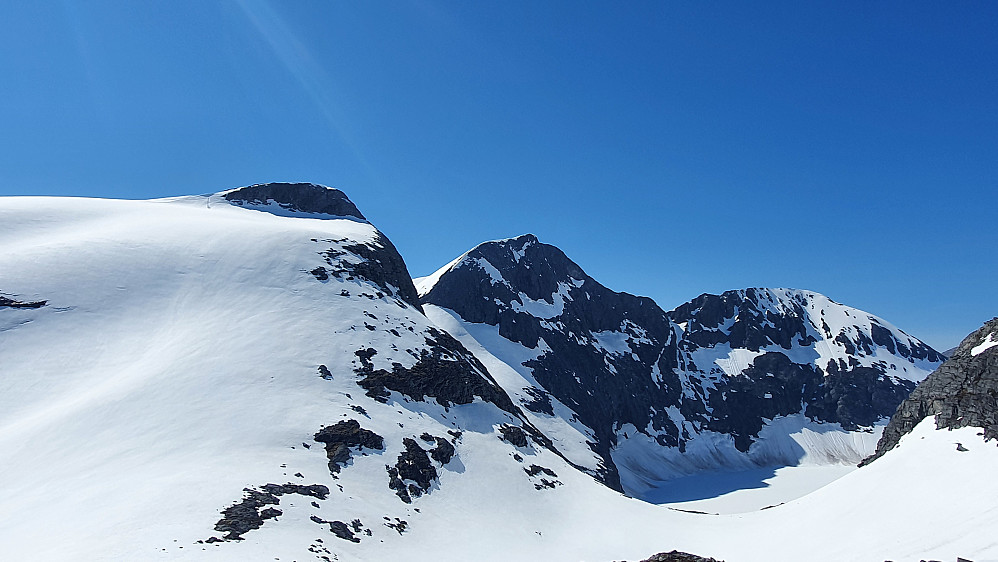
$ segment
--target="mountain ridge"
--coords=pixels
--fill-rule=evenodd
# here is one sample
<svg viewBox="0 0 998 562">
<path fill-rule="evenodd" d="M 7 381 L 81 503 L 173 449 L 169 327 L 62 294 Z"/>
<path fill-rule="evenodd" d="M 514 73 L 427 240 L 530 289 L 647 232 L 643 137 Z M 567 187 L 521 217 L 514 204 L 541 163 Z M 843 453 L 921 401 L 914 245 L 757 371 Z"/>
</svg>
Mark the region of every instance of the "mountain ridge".
<svg viewBox="0 0 998 562">
<path fill-rule="evenodd" d="M 500 337 L 538 353 L 523 364 L 537 384 L 529 388 L 506 388 L 528 409 L 539 415 L 552 415 L 552 398 L 569 409 L 593 434 L 592 447 L 603 467 L 595 474 L 612 488 L 638 490 L 641 483 L 619 483 L 618 464 L 633 465 L 632 473 L 645 471 L 618 449 L 622 442 L 640 434 L 658 446 L 683 451 L 698 434 L 713 433 L 731 436 L 734 449 L 747 454 L 764 426 L 780 416 L 801 415 L 820 423 L 838 423 L 845 430 L 870 429 L 889 416 L 920 380 L 943 359 L 935 350 L 879 318 L 835 302 L 817 293 L 791 289 L 744 289 L 716 295 L 703 294 L 671 311 L 664 311 L 652 299 L 611 291 L 590 277 L 561 250 L 528 235 L 482 243 L 418 283 L 421 303 L 452 311 L 462 322 L 496 326 Z M 849 462 L 857 462 L 868 453 L 856 452 Z"/>
<path fill-rule="evenodd" d="M 793 502 L 732 517 L 690 513 L 629 498 L 595 481 L 618 467 L 625 488 L 635 491 L 642 476 L 631 469 L 683 459 L 687 470 L 781 458 L 815 446 L 840 459 L 831 435 L 870 440 L 877 428 L 844 431 L 837 422 L 811 422 L 802 414 L 776 417 L 758 432 L 731 420 L 750 440 L 747 454 L 736 450 L 733 436 L 711 430 L 713 406 L 671 375 L 697 381 L 704 396 L 725 388 L 726 369 L 746 380 L 778 378 L 763 358 L 780 352 L 797 369 L 806 358 L 824 371 L 833 357 L 799 341 L 827 340 L 820 322 L 769 332 L 765 319 L 771 302 L 757 293 L 730 296 L 746 314 L 729 350 L 737 320 L 712 303 L 663 320 L 653 302 L 602 292 L 592 278 L 553 275 L 567 264 L 546 263 L 550 273 L 533 287 L 506 286 L 482 270 L 480 290 L 517 298 L 495 316 L 522 315 L 506 321 L 506 336 L 537 337 L 534 349 L 505 338 L 497 325 L 464 323 L 454 312 L 406 296 L 407 266 L 374 226 L 355 217 L 306 213 L 292 198 L 239 205 L 217 195 L 145 201 L 50 198 L 0 198 L 0 290 L 15 306 L 0 306 L 0 385 L 0 449 L 10 461 L 0 466 L 6 508 L 0 514 L 0 558 L 23 559 L 329 560 L 598 560 L 646 558 L 649 553 L 677 550 L 733 561 L 812 560 L 995 557 L 993 509 L 973 499 L 998 493 L 985 468 L 998 460 L 998 451 L 968 426 L 941 433 L 922 422 L 883 458 Z M 677 407 L 658 417 L 662 428 L 629 424 L 603 429 L 612 468 L 586 444 L 599 439 L 570 409 L 586 402 L 585 391 L 557 396 L 533 377 L 539 366 L 553 376 L 573 365 L 544 358 L 557 346 L 574 351 L 584 346 L 605 391 L 613 391 L 612 377 L 632 372 L 651 381 L 659 394 L 683 398 L 692 420 Z M 869 345 L 846 332 L 860 367 L 884 369 L 887 376 L 919 361 L 891 354 L 868 333 Z M 646 415 L 604 391 L 605 413 Z M 515 267 L 535 268 L 526 240 L 510 250 L 524 253 Z M 890 330 L 894 343 L 912 348 L 900 331 Z M 889 518 L 862 505 L 892 506 Z M 815 541 L 816 534 L 849 540 Z M 955 437 L 970 451 L 954 450 Z"/>
</svg>

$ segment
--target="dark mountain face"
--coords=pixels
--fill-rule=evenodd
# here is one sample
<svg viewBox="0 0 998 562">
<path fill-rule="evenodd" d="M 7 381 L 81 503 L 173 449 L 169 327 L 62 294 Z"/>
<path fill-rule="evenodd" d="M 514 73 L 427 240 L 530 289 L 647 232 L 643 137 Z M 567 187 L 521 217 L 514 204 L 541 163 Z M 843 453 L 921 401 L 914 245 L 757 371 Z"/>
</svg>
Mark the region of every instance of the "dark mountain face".
<svg viewBox="0 0 998 562">
<path fill-rule="evenodd" d="M 551 412 L 550 395 L 571 408 L 581 422 L 594 431 L 597 439 L 591 446 L 605 460 L 609 460 L 616 429 L 627 422 L 643 428 L 649 423 L 678 432 L 665 413 L 651 414 L 652 405 L 675 403 L 680 387 L 676 378 L 671 386 L 659 384 L 651 377 L 651 366 L 660 360 L 673 335 L 663 311 L 650 299 L 614 292 L 597 283 L 556 247 L 540 243 L 532 234 L 505 241 L 484 243 L 470 252 L 460 264 L 444 275 L 420 301 L 456 311 L 465 321 L 498 326 L 500 336 L 535 350 L 540 344 L 550 350 L 536 360 L 526 363 L 541 388 L 532 389 L 538 400 L 523 405 L 534 412 Z M 628 353 L 609 352 L 600 334 L 621 334 L 627 341 Z M 613 462 L 605 462 L 606 471 L 598 476 L 612 486 L 620 488 Z"/>
<path fill-rule="evenodd" d="M 364 216 L 342 191 L 337 189 L 310 183 L 295 183 L 276 182 L 272 183 L 257 184 L 224 192 L 223 197 L 236 205 L 265 205 L 272 201 L 288 211 L 307 213 L 313 213 L 366 220 Z"/>
<path fill-rule="evenodd" d="M 745 451 L 766 420 L 801 412 L 814 421 L 838 423 L 848 430 L 869 426 L 890 415 L 916 385 L 910 378 L 896 375 L 918 362 L 941 363 L 942 356 L 925 344 L 883 324 L 879 319 L 846 307 L 817 294 L 804 291 L 753 288 L 716 295 L 704 294 L 668 313 L 675 325 L 684 327 L 679 346 L 680 366 L 686 371 L 700 374 L 716 384 L 715 391 L 701 396 L 712 409 L 712 415 L 704 421 L 709 429 L 734 436 L 737 449 Z M 716 350 L 746 350 L 756 357 L 750 362 L 725 369 L 723 356 L 719 358 Z"/>
<path fill-rule="evenodd" d="M 913 430 L 915 426 L 928 416 L 935 416 L 936 429 L 952 429 L 971 426 L 983 428 L 985 440 L 998 439 L 998 342 L 998 324 L 998 318 L 993 318 L 982 327 L 967 337 L 955 350 L 952 357 L 926 378 L 899 407 L 885 429 L 875 454 L 862 463 L 867 464 L 897 446 L 901 438 Z"/>
<path fill-rule="evenodd" d="M 774 417 L 801 414 L 815 421 L 840 423 L 846 430 L 870 426 L 891 414 L 923 375 L 943 359 L 932 348 L 873 317 L 814 293 L 785 289 L 750 289 L 700 297 L 666 313 L 650 299 L 611 291 L 591 278 L 557 248 L 526 235 L 513 239 L 481 244 L 437 277 L 432 287 L 425 287 L 420 302 L 450 309 L 467 322 L 496 325 L 500 336 L 543 353 L 525 363 L 540 388 L 525 389 L 533 399 L 522 406 L 540 415 L 553 415 L 552 398 L 570 408 L 573 417 L 593 431 L 592 449 L 603 459 L 604 471 L 596 475 L 609 485 L 619 489 L 619 479 L 612 455 L 618 440 L 637 430 L 662 447 L 677 447 L 681 450 L 701 432 L 729 434 L 738 450 L 746 452 L 765 424 Z"/>
<path fill-rule="evenodd" d="M 868 334 L 858 329 L 853 337 L 841 331 L 834 333 L 825 319 L 819 318 L 821 325 L 813 324 L 808 310 L 817 294 L 803 291 L 793 291 L 782 296 L 771 290 L 751 288 L 741 291 L 728 291 L 720 295 L 704 294 L 670 312 L 670 316 L 676 323 L 690 322 L 685 340 L 698 347 L 707 347 L 722 343 L 729 344 L 731 348 L 740 348 L 757 351 L 768 346 L 776 345 L 789 350 L 795 345 L 810 346 L 823 337 L 840 343 L 849 355 L 868 356 L 879 346 L 900 357 L 937 362 L 945 360 L 943 356 L 927 345 L 911 338 L 898 337 L 874 317 Z M 828 363 L 822 366 L 828 371 L 836 370 L 834 364 Z M 734 319 L 725 330 L 718 329 L 730 319 Z"/>
</svg>

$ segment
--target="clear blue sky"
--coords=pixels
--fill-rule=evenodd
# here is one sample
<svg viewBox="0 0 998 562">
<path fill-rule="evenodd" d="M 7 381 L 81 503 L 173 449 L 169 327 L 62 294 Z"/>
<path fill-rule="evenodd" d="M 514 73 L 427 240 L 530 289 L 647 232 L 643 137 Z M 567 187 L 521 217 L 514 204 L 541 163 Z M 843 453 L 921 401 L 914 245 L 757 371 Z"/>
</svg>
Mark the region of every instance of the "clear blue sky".
<svg viewBox="0 0 998 562">
<path fill-rule="evenodd" d="M 340 187 L 397 244 L 415 276 L 427 274 L 478 242 L 530 232 L 563 249 L 595 278 L 612 288 L 654 297 L 666 310 L 703 293 L 754 286 L 786 286 L 815 290 L 883 317 L 943 350 L 998 313 L 998 216 L 998 2 L 383 2 L 151 1 L 25 2 L 1 0 L 0 16 L 0 195 L 68 195 L 138 198 L 209 192 L 265 181 L 304 180 Z"/>
</svg>

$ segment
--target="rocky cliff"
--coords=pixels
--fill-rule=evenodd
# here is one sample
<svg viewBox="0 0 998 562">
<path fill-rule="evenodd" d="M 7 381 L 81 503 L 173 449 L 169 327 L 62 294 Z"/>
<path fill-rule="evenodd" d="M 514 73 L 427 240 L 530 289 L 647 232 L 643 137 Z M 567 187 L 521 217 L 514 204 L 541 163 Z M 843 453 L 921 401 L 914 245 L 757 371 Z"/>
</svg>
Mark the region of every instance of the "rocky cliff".
<svg viewBox="0 0 998 562">
<path fill-rule="evenodd" d="M 901 438 L 928 416 L 935 416 L 937 429 L 952 429 L 970 426 L 983 428 L 985 440 L 998 439 L 998 316 L 965 338 L 955 351 L 953 356 L 925 379 L 900 406 L 886 427 L 875 454 L 862 463 L 867 464 L 897 446 Z"/>
</svg>

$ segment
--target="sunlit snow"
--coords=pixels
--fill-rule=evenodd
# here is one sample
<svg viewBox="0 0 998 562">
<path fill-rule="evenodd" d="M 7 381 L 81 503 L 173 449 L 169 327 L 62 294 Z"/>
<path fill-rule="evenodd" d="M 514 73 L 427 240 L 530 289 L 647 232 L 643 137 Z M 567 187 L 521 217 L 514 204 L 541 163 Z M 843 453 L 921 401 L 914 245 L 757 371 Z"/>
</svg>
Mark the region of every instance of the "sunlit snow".
<svg viewBox="0 0 998 562">
<path fill-rule="evenodd" d="M 971 353 L 974 357 L 982 353 L 988 349 L 992 347 L 998 346 L 998 341 L 993 340 L 994 333 L 989 333 L 983 342 L 971 349 Z"/>
</svg>

